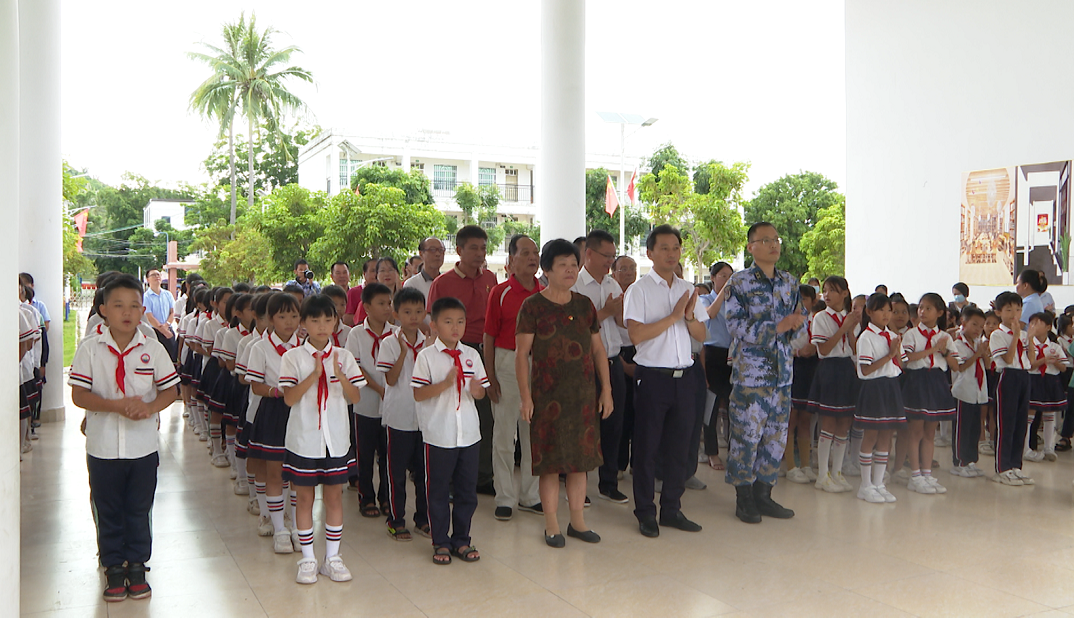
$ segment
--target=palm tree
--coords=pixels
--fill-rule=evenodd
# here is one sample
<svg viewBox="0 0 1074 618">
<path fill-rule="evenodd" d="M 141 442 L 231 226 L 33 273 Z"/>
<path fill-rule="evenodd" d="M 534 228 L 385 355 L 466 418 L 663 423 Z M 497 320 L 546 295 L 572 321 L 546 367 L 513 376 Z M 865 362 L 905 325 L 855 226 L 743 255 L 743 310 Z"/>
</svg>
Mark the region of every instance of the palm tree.
<svg viewBox="0 0 1074 618">
<path fill-rule="evenodd" d="M 278 50 L 272 49 L 271 38 L 277 31 L 270 27 L 258 33 L 255 14 L 247 23 L 243 14 L 237 24 L 224 25 L 225 50 L 206 45 L 215 55 L 191 54 L 192 58 L 207 62 L 213 70 L 213 75 L 192 94 L 192 107 L 206 115 L 215 116 L 221 123 L 221 135 L 225 125 L 230 128 L 236 111 L 239 106 L 248 123 L 248 207 L 252 208 L 254 201 L 254 133 L 263 127 L 271 137 L 279 136 L 283 114 L 304 109 L 305 105 L 302 100 L 287 89 L 285 83 L 290 77 L 312 82 L 311 72 L 296 66 L 281 67 L 289 62 L 292 54 L 301 50 L 295 45 Z M 232 195 L 231 223 L 234 224 L 236 215 L 234 149 L 231 145 Z"/>
</svg>

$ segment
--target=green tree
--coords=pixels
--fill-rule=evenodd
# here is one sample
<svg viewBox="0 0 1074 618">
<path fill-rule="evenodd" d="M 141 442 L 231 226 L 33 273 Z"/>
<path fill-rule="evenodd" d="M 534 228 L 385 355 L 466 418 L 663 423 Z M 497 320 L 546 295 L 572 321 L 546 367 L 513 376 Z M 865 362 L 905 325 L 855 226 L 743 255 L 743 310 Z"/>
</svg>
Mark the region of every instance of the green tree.
<svg viewBox="0 0 1074 618">
<path fill-rule="evenodd" d="M 61 223 L 63 236 L 63 265 L 65 275 L 77 275 L 90 276 L 95 273 L 94 264 L 79 251 L 78 246 L 79 237 L 71 215 L 83 208 L 72 208 L 79 197 L 87 191 L 88 181 L 83 177 L 76 177 L 82 175 L 81 171 L 74 169 L 64 160 L 62 166 L 62 196 L 67 212 Z"/>
<path fill-rule="evenodd" d="M 278 187 L 298 182 L 298 156 L 300 148 L 319 134 L 321 128 L 315 127 L 311 129 L 281 130 L 276 140 L 265 141 L 264 135 L 258 135 L 254 143 L 254 155 L 255 165 L 254 188 L 255 194 L 263 195 L 271 192 Z M 214 146 L 213 151 L 203 164 L 211 179 L 210 186 L 217 187 L 229 187 L 231 168 L 230 158 L 233 150 L 235 158 L 242 159 L 247 158 L 247 144 L 242 134 L 236 136 L 238 141 L 233 148 L 224 140 L 219 140 Z M 246 170 L 237 170 L 235 181 L 238 186 L 248 185 L 249 181 Z"/>
<path fill-rule="evenodd" d="M 275 267 L 272 274 L 282 277 L 293 271 L 294 261 L 300 258 L 308 258 L 315 273 L 322 275 L 328 272 L 327 267 L 331 262 L 318 262 L 310 256 L 310 249 L 319 238 L 325 234 L 326 226 L 325 208 L 328 202 L 326 193 L 312 192 L 294 183 L 280 188 L 261 199 L 261 212 L 247 212 L 245 217 L 269 242 L 272 249 L 271 253 Z"/>
<path fill-rule="evenodd" d="M 498 207 L 500 200 L 499 188 L 494 185 L 483 185 L 476 187 L 466 181 L 457 186 L 454 199 L 464 213 L 459 225 L 477 225 L 483 227 L 488 235 L 488 246 L 490 251 L 502 245 L 506 233 L 498 220 Z"/>
<path fill-rule="evenodd" d="M 229 285 L 235 281 L 258 282 L 269 282 L 275 280 L 282 280 L 282 274 L 277 272 L 277 266 L 272 256 L 274 248 L 257 227 L 257 223 L 244 215 L 239 221 L 232 241 L 232 227 L 222 220 L 218 224 L 199 231 L 191 248 L 206 252 L 200 263 L 199 272 L 210 285 Z"/>
<path fill-rule="evenodd" d="M 739 211 L 742 188 L 748 179 L 749 164 L 740 162 L 729 167 L 716 163 L 709 164 L 710 190 L 704 194 L 696 193 L 689 177 L 673 164 L 665 165 L 657 177 L 648 173 L 640 182 L 642 199 L 647 203 L 650 215 L 656 224 L 670 224 L 680 229 L 683 237 L 683 251 L 699 272 L 704 272 L 713 261 L 722 258 L 732 258 L 740 253 L 745 242 L 745 231 Z"/>
<path fill-rule="evenodd" d="M 659 147 L 648 159 L 648 165 L 650 169 L 650 173 L 658 177 L 661 170 L 667 165 L 673 165 L 681 172 L 691 169 L 685 158 L 681 155 L 671 142 L 669 142 Z"/>
<path fill-rule="evenodd" d="M 803 277 L 816 277 L 822 280 L 828 276 L 835 275 L 843 276 L 845 272 L 845 198 L 840 194 L 835 203 L 818 211 L 816 225 L 802 236 L 800 243 L 801 249 L 807 260 L 808 269 Z"/>
<path fill-rule="evenodd" d="M 142 227 L 135 230 L 128 240 L 130 245 L 128 261 L 136 267 L 141 267 L 143 272 L 153 268 L 159 268 L 167 262 L 167 243 L 172 240 L 177 242 L 177 259 L 182 260 L 189 254 L 194 240 L 192 230 L 177 231 L 170 223 L 162 219 L 155 221 L 153 230 Z"/>
<path fill-rule="evenodd" d="M 322 213 L 324 232 L 313 243 L 308 256 L 311 263 L 326 266 L 338 260 L 356 264 L 367 258 L 390 256 L 401 264 L 410 254 L 407 248 L 416 247 L 424 237 L 443 235 L 444 231 L 444 215 L 432 205 L 408 203 L 404 191 L 396 187 L 368 184 L 360 196 L 350 192 L 342 192 L 332 197 Z"/>
<path fill-rule="evenodd" d="M 390 169 L 384 166 L 369 165 L 358 168 L 351 177 L 350 186 L 352 191 L 356 189 L 361 193 L 366 192 L 366 185 L 372 184 L 398 188 L 404 191 L 406 203 L 415 204 L 433 205 L 435 201 L 432 192 L 430 178 L 416 169 L 406 172 L 399 169 Z"/>
<path fill-rule="evenodd" d="M 619 232 L 619 214 L 618 210 L 613 216 L 608 215 L 605 209 L 606 199 L 606 190 L 609 173 L 604 167 L 586 171 L 586 214 L 587 230 L 600 229 L 609 232 L 618 242 Z M 642 214 L 639 208 L 628 203 L 620 206 L 625 209 L 625 234 L 628 245 L 635 239 L 646 234 L 651 227 L 649 222 Z M 620 254 L 626 252 L 626 247 L 619 247 Z"/>
<path fill-rule="evenodd" d="M 293 79 L 309 82 L 313 81 L 310 72 L 298 66 L 285 66 L 293 54 L 300 51 L 297 46 L 290 46 L 277 50 L 272 47 L 272 37 L 278 32 L 271 26 L 259 32 L 254 14 L 247 23 L 243 14 L 237 23 L 224 25 L 225 50 L 207 44 L 210 54 L 192 53 L 189 57 L 208 63 L 213 73 L 193 94 L 191 106 L 207 115 L 211 115 L 231 126 L 237 104 L 248 123 L 247 144 L 247 207 L 252 208 L 255 199 L 254 140 L 261 130 L 266 130 L 268 138 L 277 139 L 280 133 L 284 114 L 304 109 L 305 105 L 301 99 L 287 89 L 287 83 Z M 231 221 L 236 221 L 236 209 L 233 205 Z M 225 112 L 225 102 L 230 102 L 230 112 Z"/>
<path fill-rule="evenodd" d="M 842 199 L 836 183 L 816 172 L 801 172 L 787 175 L 760 188 L 754 197 L 745 206 L 745 219 L 749 225 L 761 221 L 767 221 L 775 226 L 783 240 L 782 253 L 777 266 L 797 277 L 806 272 L 809 266 L 800 245 L 801 237 L 814 226 L 818 219 L 818 212 Z M 752 260 L 747 256 L 746 263 L 750 264 Z"/>
</svg>

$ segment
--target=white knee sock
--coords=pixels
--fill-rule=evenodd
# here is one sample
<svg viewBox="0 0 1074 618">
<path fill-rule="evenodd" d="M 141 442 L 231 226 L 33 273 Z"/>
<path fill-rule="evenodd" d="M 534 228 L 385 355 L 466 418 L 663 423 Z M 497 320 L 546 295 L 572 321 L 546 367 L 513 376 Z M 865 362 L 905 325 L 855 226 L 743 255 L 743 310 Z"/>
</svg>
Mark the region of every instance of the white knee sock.
<svg viewBox="0 0 1074 618">
<path fill-rule="evenodd" d="M 861 450 L 861 445 L 865 430 L 854 428 L 850 431 L 849 453 L 858 454 Z"/>
<path fill-rule="evenodd" d="M 314 559 L 315 557 L 313 549 L 313 527 L 305 530 L 298 530 L 300 542 L 301 551 L 303 555 L 303 559 Z"/>
<path fill-rule="evenodd" d="M 867 453 L 861 452 L 858 454 L 861 473 L 861 479 L 860 486 L 864 488 L 873 487 L 872 474 L 873 457 L 872 453 Z"/>
<path fill-rule="evenodd" d="M 268 513 L 274 528 L 274 532 L 278 533 L 285 530 L 283 518 L 284 512 L 284 498 L 281 494 L 276 496 L 267 496 L 266 501 L 268 508 Z"/>
<path fill-rule="evenodd" d="M 831 453 L 834 436 L 831 433 L 821 430 L 817 448 L 818 464 L 818 478 L 823 479 L 829 472 L 829 458 Z"/>
<path fill-rule="evenodd" d="M 887 467 L 888 459 L 888 452 L 877 452 L 873 455 L 872 468 L 872 481 L 873 485 L 879 487 L 885 485 L 884 480 L 884 475 Z"/>
<path fill-rule="evenodd" d="M 214 424 L 210 424 L 210 439 L 212 447 L 212 456 L 215 457 L 223 453 L 221 441 L 221 429 L 220 424 L 216 423 Z"/>
<path fill-rule="evenodd" d="M 332 526 L 325 523 L 326 548 L 325 559 L 327 559 L 338 554 L 342 535 L 343 525 L 336 526 Z"/>
<path fill-rule="evenodd" d="M 839 473 L 841 474 L 843 463 L 847 448 L 848 436 L 834 436 L 832 450 L 832 462 L 831 469 L 834 474 Z"/>
<path fill-rule="evenodd" d="M 267 505 L 266 488 L 266 484 L 262 482 L 258 482 L 254 481 L 251 486 L 258 504 L 261 516 L 268 516 L 269 513 Z"/>
<path fill-rule="evenodd" d="M 1044 435 L 1043 439 L 1045 452 L 1054 452 L 1056 437 L 1055 426 L 1056 428 L 1056 415 L 1054 412 L 1044 413 L 1043 422 L 1043 431 Z"/>
</svg>

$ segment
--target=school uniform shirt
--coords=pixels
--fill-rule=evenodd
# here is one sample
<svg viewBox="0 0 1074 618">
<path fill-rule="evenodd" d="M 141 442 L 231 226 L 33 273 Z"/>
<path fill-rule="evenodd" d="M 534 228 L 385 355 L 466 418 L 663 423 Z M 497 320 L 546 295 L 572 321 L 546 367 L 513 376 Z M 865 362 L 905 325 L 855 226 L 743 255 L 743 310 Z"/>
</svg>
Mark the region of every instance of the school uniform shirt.
<svg viewBox="0 0 1074 618">
<path fill-rule="evenodd" d="M 656 322 L 668 316 L 683 294 L 693 292 L 693 285 L 675 276 L 670 284 L 653 269 L 647 274 L 629 287 L 624 298 L 624 325 L 629 319 L 642 324 Z M 673 325 L 655 337 L 636 345 L 635 363 L 644 367 L 677 369 L 693 366 L 690 343 L 691 337 L 685 320 L 677 320 Z M 694 317 L 703 323 L 708 318 L 705 308 L 698 301 L 694 306 Z"/>
<path fill-rule="evenodd" d="M 265 333 L 260 333 L 255 330 L 243 338 L 238 344 L 236 358 L 236 376 L 249 380 L 247 373 L 247 368 L 250 357 L 250 352 L 254 343 L 261 340 L 267 336 Z M 257 410 L 261 401 L 261 396 L 255 394 L 252 389 L 248 389 L 248 403 L 245 420 L 248 422 L 253 422 L 255 418 Z"/>
<path fill-rule="evenodd" d="M 1048 340 L 1041 344 L 1034 339 L 1032 347 L 1032 358 L 1062 358 L 1064 370 L 1069 364 L 1069 360 L 1059 344 Z M 1036 369 L 1042 375 L 1060 375 L 1063 370 L 1054 366 L 1053 364 L 1047 362 Z"/>
<path fill-rule="evenodd" d="M 931 348 L 942 335 L 947 339 L 945 347 L 948 353 L 957 353 L 952 337 L 937 326 L 930 329 L 921 324 L 916 327 L 909 329 L 903 337 L 903 348 L 906 355 Z M 905 366 L 907 370 L 926 369 L 936 368 L 947 371 L 948 367 L 947 361 L 941 353 L 937 352 L 918 360 L 907 362 Z"/>
<path fill-rule="evenodd" d="M 454 348 L 460 352 L 458 363 L 463 368 L 461 379 L 434 398 L 415 403 L 418 425 L 425 443 L 442 448 L 467 447 L 479 442 L 481 437 L 477 410 L 474 399 L 469 390 L 469 382 L 476 379 L 481 386 L 488 388 L 489 382 L 480 355 L 476 350 L 460 343 Z M 410 386 L 417 388 L 441 382 L 449 376 L 452 367 L 458 366 L 446 346 L 438 337 L 434 344 L 423 349 L 417 356 Z"/>
<path fill-rule="evenodd" d="M 35 368 L 40 367 L 42 355 L 42 338 L 41 333 L 44 333 L 44 320 L 39 311 L 30 302 L 24 302 L 21 304 L 27 308 L 27 312 L 31 317 L 31 321 L 38 325 L 39 332 L 39 336 L 33 340 L 33 344 L 30 351 L 27 355 L 31 364 L 31 368 Z"/>
<path fill-rule="evenodd" d="M 335 347 L 340 348 L 345 347 L 350 333 L 352 329 L 352 327 L 345 325 L 340 318 L 337 322 L 336 328 L 332 335 L 332 342 Z"/>
<path fill-rule="evenodd" d="M 289 350 L 297 347 L 300 343 L 296 331 L 287 342 L 281 342 L 272 332 L 250 346 L 249 357 L 245 366 L 245 376 L 247 381 L 261 383 L 271 388 L 279 387 L 281 357 Z"/>
<path fill-rule="evenodd" d="M 384 375 L 376 370 L 376 360 L 383 342 L 392 337 L 395 331 L 391 324 L 385 324 L 383 332 L 378 336 L 371 330 L 368 318 L 352 329 L 348 336 L 345 347 L 353 356 L 366 373 L 368 379 L 383 387 L 385 383 Z M 353 405 L 353 413 L 370 418 L 381 418 L 381 397 L 365 383 L 361 390 L 361 399 Z"/>
<path fill-rule="evenodd" d="M 352 354 L 345 349 L 333 346 L 330 341 L 323 350 L 317 350 L 309 341 L 284 353 L 281 360 L 279 385 L 283 388 L 294 387 L 313 373 L 318 362 L 322 364 L 323 374 L 291 408 L 285 436 L 285 448 L 292 453 L 308 459 L 338 458 L 346 456 L 350 448 L 350 422 L 348 416 L 348 403 L 343 393 L 343 388 L 333 366 L 333 355 L 345 378 L 356 387 L 365 385 L 365 379 Z"/>
<path fill-rule="evenodd" d="M 113 400 L 128 397 L 139 397 L 143 402 L 150 403 L 157 397 L 158 392 L 175 387 L 180 381 L 166 349 L 155 338 L 151 339 L 137 331 L 126 347 L 121 351 L 106 327 L 101 335 L 78 346 L 70 370 L 69 385 L 84 388 L 105 399 Z M 135 459 L 147 456 L 158 450 L 159 414 L 140 420 L 133 420 L 116 413 L 87 410 L 85 435 L 87 454 L 98 459 Z"/>
<path fill-rule="evenodd" d="M 575 284 L 570 290 L 587 296 L 593 303 L 594 307 L 599 311 L 603 309 L 610 293 L 613 297 L 618 297 L 623 294 L 621 287 L 610 275 L 605 275 L 599 283 L 584 266 L 580 271 Z M 600 336 L 608 357 L 612 358 L 618 355 L 623 344 L 618 331 L 614 316 L 610 316 L 601 321 Z M 700 297 L 696 305 L 702 305 Z M 706 322 L 708 317 L 706 312 L 705 317 Z M 700 308 L 705 309 L 705 305 Z"/>
<path fill-rule="evenodd" d="M 200 335 L 203 347 L 211 350 L 211 358 L 220 358 L 220 352 L 216 349 L 222 342 L 222 335 L 225 330 L 229 328 L 229 324 L 219 315 L 214 315 L 213 318 L 206 323 Z"/>
<path fill-rule="evenodd" d="M 860 332 L 860 326 L 856 326 L 853 331 L 843 335 L 829 353 L 825 354 L 820 351 L 819 345 L 828 342 L 838 332 L 847 316 L 847 311 L 836 311 L 830 307 L 815 315 L 810 327 L 811 337 L 811 343 L 818 346 L 818 355 L 820 359 L 833 358 L 853 357 L 853 351 L 850 344 L 851 337 L 856 337 Z"/>
<path fill-rule="evenodd" d="M 83 334 L 83 338 L 81 344 L 91 337 L 100 336 L 106 327 L 103 318 L 98 314 L 93 314 L 87 321 L 87 325 L 86 330 Z M 144 314 L 141 320 L 137 327 L 139 332 L 145 336 L 152 339 L 156 338 L 156 332 L 146 321 Z"/>
<path fill-rule="evenodd" d="M 222 342 L 219 345 L 219 357 L 226 361 L 237 362 L 238 346 L 239 342 L 251 333 L 241 324 L 233 328 L 229 328 L 224 333 Z"/>
<path fill-rule="evenodd" d="M 952 381 L 952 395 L 960 401 L 972 404 L 984 404 L 988 402 L 988 385 L 986 373 L 990 359 L 986 357 L 976 358 L 975 365 L 964 370 L 953 372 Z M 974 355 L 977 348 L 985 343 L 984 337 L 972 342 L 961 330 L 955 341 L 955 348 L 961 364 L 965 362 Z"/>
<path fill-rule="evenodd" d="M 35 320 L 30 306 L 26 302 L 21 302 L 19 306 L 19 340 L 20 344 L 34 341 L 40 339 L 41 335 L 41 330 L 39 325 Z M 33 351 L 29 351 L 21 357 L 19 362 L 20 384 L 22 384 L 33 379 Z"/>
<path fill-rule="evenodd" d="M 417 357 L 425 343 L 426 336 L 418 330 L 416 343 L 412 346 L 409 341 L 402 343 L 398 340 L 402 333 L 384 340 L 380 347 L 376 365 L 376 370 L 384 375 L 390 371 L 399 357 L 401 348 L 406 347 L 404 359 L 396 384 L 385 386 L 385 396 L 381 406 L 382 424 L 393 429 L 404 431 L 419 431 L 416 413 L 416 404 L 411 383 Z"/>
<path fill-rule="evenodd" d="M 1060 335 L 1058 338 L 1058 342 L 1061 348 L 1068 359 L 1072 359 L 1070 348 L 1074 342 L 1074 338 Z"/>
<path fill-rule="evenodd" d="M 863 368 L 872 364 L 878 359 L 882 358 L 891 352 L 891 342 L 897 335 L 885 327 L 881 329 L 874 324 L 869 324 L 857 340 L 857 360 L 856 365 L 858 377 L 863 380 L 893 377 L 898 377 L 902 372 L 900 364 L 905 363 L 905 352 L 897 359 L 891 359 L 880 367 L 868 375 L 864 375 Z"/>
<path fill-rule="evenodd" d="M 1014 342 L 1013 331 L 1002 324 L 990 336 L 990 347 L 996 371 L 1001 371 L 1007 368 L 1026 370 L 1030 367 L 1028 336 L 1026 331 L 1022 330 L 1018 340 Z M 1013 344 L 1018 346 L 1018 351 L 1015 355 L 1012 364 L 1008 365 L 1003 358 Z"/>
</svg>

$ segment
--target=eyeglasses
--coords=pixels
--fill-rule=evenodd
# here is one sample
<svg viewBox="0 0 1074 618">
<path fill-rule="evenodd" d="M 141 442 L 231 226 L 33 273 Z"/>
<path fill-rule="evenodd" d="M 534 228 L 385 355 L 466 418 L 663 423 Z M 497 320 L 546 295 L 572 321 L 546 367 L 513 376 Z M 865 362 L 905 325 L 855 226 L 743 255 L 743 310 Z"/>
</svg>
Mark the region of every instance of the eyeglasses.
<svg viewBox="0 0 1074 618">
<path fill-rule="evenodd" d="M 776 238 L 770 238 L 756 239 L 750 242 L 758 243 L 766 247 L 776 245 L 783 245 L 783 239 L 778 237 Z"/>
<path fill-rule="evenodd" d="M 445 249 L 441 247 L 437 248 L 428 248 L 424 250 L 425 252 L 435 254 L 441 254 L 445 253 Z"/>
<path fill-rule="evenodd" d="M 616 256 L 614 252 L 610 254 L 606 254 L 595 249 L 590 248 L 589 250 L 609 260 L 613 260 Z"/>
</svg>

